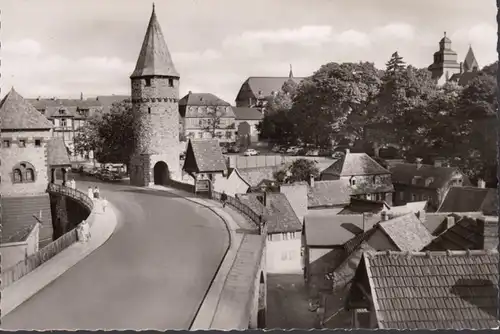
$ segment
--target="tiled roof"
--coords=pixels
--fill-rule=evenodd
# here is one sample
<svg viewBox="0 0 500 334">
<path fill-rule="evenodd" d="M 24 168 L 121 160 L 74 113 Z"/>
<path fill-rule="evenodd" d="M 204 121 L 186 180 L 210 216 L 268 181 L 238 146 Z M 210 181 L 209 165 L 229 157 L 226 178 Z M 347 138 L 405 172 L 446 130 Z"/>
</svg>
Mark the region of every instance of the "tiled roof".
<svg viewBox="0 0 500 334">
<path fill-rule="evenodd" d="M 454 225 L 442 233 L 431 242 L 424 247 L 423 250 L 437 251 L 446 250 L 468 250 L 466 249 L 474 250 L 483 249 L 484 243 L 485 233 L 489 233 L 487 229 L 485 232 L 484 223 L 480 219 L 473 217 L 466 217 L 456 217 L 457 220 Z M 487 236 L 498 239 L 498 230 L 495 225 L 493 231 L 494 235 L 485 235 Z"/>
<path fill-rule="evenodd" d="M 343 155 L 343 157 L 334 162 L 330 167 L 323 171 L 324 174 L 329 174 L 337 176 L 355 176 L 368 175 L 391 174 L 388 170 L 384 168 L 373 159 L 365 153 L 350 153 L 350 152 Z"/>
<path fill-rule="evenodd" d="M 221 99 L 215 95 L 210 93 L 194 93 L 190 92 L 179 100 L 179 106 L 230 106 L 229 103 Z"/>
<path fill-rule="evenodd" d="M 310 210 L 305 218 L 305 228 L 306 242 L 308 246 L 342 246 L 356 236 L 363 233 L 363 223 L 365 232 L 371 229 L 376 223 L 380 221 L 379 216 L 375 215 L 371 217 L 365 216 L 363 221 L 363 215 L 341 215 L 331 214 L 322 210 Z"/>
<path fill-rule="evenodd" d="M 52 227 L 52 223 L 50 207 L 50 200 L 48 194 L 40 196 L 6 197 L 4 195 L 1 199 L 2 226 L 1 243 L 16 242 L 23 241 L 37 222 L 33 215 L 40 217 L 40 211 L 42 215 L 43 226 Z M 40 239 L 48 238 L 52 237 L 51 228 L 48 234 L 42 229 L 40 235 Z"/>
<path fill-rule="evenodd" d="M 478 64 L 475 56 L 471 46 L 469 46 L 469 48 L 463 63 L 464 71 L 469 72 L 467 71 L 472 71 L 474 68 L 475 66 L 478 70 L 479 69 L 479 65 Z"/>
<path fill-rule="evenodd" d="M 103 113 L 109 113 L 113 104 L 113 103 L 120 102 L 131 99 L 132 98 L 128 95 L 111 95 L 107 96 L 97 96 L 96 101 L 97 101 L 102 104 L 103 109 Z"/>
<path fill-rule="evenodd" d="M 412 181 L 414 177 L 420 177 L 423 182 L 431 177 L 433 181 L 428 184 L 427 188 L 439 189 L 445 186 L 452 178 L 456 173 L 460 173 L 458 169 L 453 167 L 438 167 L 431 165 L 422 165 L 418 169 L 416 164 L 406 163 L 398 163 L 389 166 L 389 169 L 392 174 L 392 182 L 395 184 L 408 185 L 412 185 Z M 463 185 L 467 185 L 469 182 L 467 178 L 463 175 Z M 426 184 L 422 183 L 415 185 L 423 187 Z"/>
<path fill-rule="evenodd" d="M 478 76 L 480 72 L 479 71 L 473 72 L 474 71 L 470 72 L 466 72 L 459 74 L 459 73 L 451 75 L 450 81 L 459 83 L 458 84 L 458 85 L 463 86 L 467 86 L 471 80 Z"/>
<path fill-rule="evenodd" d="M 237 168 L 242 178 L 247 182 L 253 187 L 258 186 L 261 181 L 266 180 L 274 180 L 274 173 L 280 170 L 280 166 L 272 166 L 268 167 L 244 168 Z"/>
<path fill-rule="evenodd" d="M 467 212 L 480 211 L 487 215 L 498 215 L 498 197 L 496 189 L 469 187 L 451 187 L 447 193 L 441 205 L 437 211 L 440 212 Z"/>
<path fill-rule="evenodd" d="M 52 129 L 53 127 L 52 123 L 12 88 L 11 90 L 0 103 L 0 117 L 1 121 L 0 128 L 3 130 L 19 130 L 42 129 Z"/>
<path fill-rule="evenodd" d="M 365 268 L 370 284 L 370 289 L 379 329 L 490 329 L 498 326 L 497 314 L 498 304 L 498 252 L 470 251 L 451 251 L 422 253 L 391 252 L 365 253 L 361 263 Z"/>
<path fill-rule="evenodd" d="M 185 163 L 188 162 L 188 155 L 191 155 L 190 160 L 193 158 L 196 165 L 195 170 L 190 170 L 195 166 L 188 166 L 185 164 L 185 170 L 189 172 L 198 172 L 196 173 L 209 172 L 224 171 L 227 169 L 224 157 L 218 141 L 214 139 L 202 139 L 196 140 L 190 139 L 188 145 Z"/>
<path fill-rule="evenodd" d="M 179 73 L 176 70 L 166 43 L 160 26 L 157 19 L 154 8 L 148 25 L 148 26 L 134 72 L 132 73 L 131 78 L 146 76 L 160 75 L 163 76 L 179 77 Z"/>
<path fill-rule="evenodd" d="M 313 187 L 309 187 L 308 196 L 308 207 L 325 207 L 332 206 L 345 205 L 350 203 L 350 198 L 352 190 L 349 185 L 348 181 L 344 180 L 333 180 L 331 181 L 315 181 Z"/>
<path fill-rule="evenodd" d="M 60 166 L 71 166 L 71 164 L 68 153 L 66 147 L 62 138 L 52 138 L 48 141 L 47 148 L 48 165 L 53 167 Z"/>
<path fill-rule="evenodd" d="M 248 86 L 256 98 L 259 97 L 259 92 L 261 92 L 262 96 L 265 97 L 272 95 L 272 92 L 279 92 L 283 86 L 285 82 L 291 79 L 298 84 L 303 80 L 303 78 L 293 77 L 295 78 L 283 77 L 250 77 L 243 83 L 242 88 L 248 85 Z"/>
<path fill-rule="evenodd" d="M 389 207 L 387 203 L 379 201 L 373 201 L 355 198 L 351 198 L 350 204 L 343 209 L 339 214 L 357 214 L 369 212 L 372 213 L 378 213 L 384 210 L 388 211 L 390 207 Z"/>
<path fill-rule="evenodd" d="M 380 228 L 385 232 L 401 251 L 420 251 L 425 246 L 430 243 L 433 238 L 431 234 L 415 215 L 413 212 L 405 215 L 394 218 L 387 221 L 383 221 L 379 223 Z"/>
<path fill-rule="evenodd" d="M 266 193 L 266 199 L 269 203 L 265 208 L 259 198 L 262 198 L 263 194 L 255 193 L 251 193 L 252 194 L 237 195 L 237 198 L 243 203 L 247 205 L 256 213 L 263 212 L 263 215 L 267 222 L 267 227 L 268 233 L 273 233 L 296 232 L 302 230 L 302 225 L 289 202 L 285 195 L 280 193 Z"/>
<path fill-rule="evenodd" d="M 27 99 L 37 110 L 42 111 L 43 109 L 43 115 L 48 118 L 59 117 L 72 117 L 76 119 L 84 119 L 91 115 L 85 115 L 80 113 L 79 110 L 104 109 L 102 103 L 94 99 L 88 99 L 84 100 L 80 99 L 48 99 L 39 98 L 35 99 Z"/>
<path fill-rule="evenodd" d="M 232 108 L 236 118 L 236 120 L 243 120 L 241 121 L 248 120 L 262 120 L 264 116 L 259 110 L 255 108 L 239 107 L 234 107 Z"/>
</svg>

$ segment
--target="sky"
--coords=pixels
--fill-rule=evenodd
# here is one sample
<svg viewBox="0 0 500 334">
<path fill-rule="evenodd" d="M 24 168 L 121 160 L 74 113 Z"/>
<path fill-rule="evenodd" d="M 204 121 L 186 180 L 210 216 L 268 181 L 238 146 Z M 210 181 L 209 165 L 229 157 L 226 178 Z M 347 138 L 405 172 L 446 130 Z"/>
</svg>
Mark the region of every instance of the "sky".
<svg viewBox="0 0 500 334">
<path fill-rule="evenodd" d="M 180 74 L 180 97 L 189 91 L 212 93 L 233 104 L 242 83 L 250 76 L 287 76 L 291 63 L 295 77 L 309 76 L 322 65 L 331 62 L 347 62 L 370 61 L 382 70 L 393 52 L 398 51 L 407 63 L 419 67 L 428 67 L 445 31 L 452 42 L 452 46 L 462 62 L 470 43 L 481 67 L 497 60 L 496 45 L 497 38 L 496 5 L 494 0 L 216 0 L 155 0 L 156 13 L 176 67 Z M 0 0 L 1 18 L 1 60 L 0 97 L 13 87 L 26 98 L 43 97 L 79 98 L 81 93 L 86 97 L 115 94 L 130 95 L 130 75 L 133 71 L 152 10 L 152 2 L 141 0 Z"/>
</svg>

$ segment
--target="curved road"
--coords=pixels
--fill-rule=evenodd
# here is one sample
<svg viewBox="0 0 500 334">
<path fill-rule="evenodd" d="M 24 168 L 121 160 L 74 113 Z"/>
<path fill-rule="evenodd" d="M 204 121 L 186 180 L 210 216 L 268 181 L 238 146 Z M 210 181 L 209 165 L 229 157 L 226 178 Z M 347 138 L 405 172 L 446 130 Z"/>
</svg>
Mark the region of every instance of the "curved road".
<svg viewBox="0 0 500 334">
<path fill-rule="evenodd" d="M 95 181 L 89 182 L 77 181 L 77 188 L 85 189 L 90 185 L 98 185 L 102 194 L 117 208 L 118 225 L 112 237 L 102 246 L 2 319 L 1 329 L 31 329 L 35 330 L 60 329 L 188 329 L 228 246 L 229 236 L 223 221 L 210 210 L 166 192 L 161 192 L 122 185 L 111 185 Z"/>
</svg>

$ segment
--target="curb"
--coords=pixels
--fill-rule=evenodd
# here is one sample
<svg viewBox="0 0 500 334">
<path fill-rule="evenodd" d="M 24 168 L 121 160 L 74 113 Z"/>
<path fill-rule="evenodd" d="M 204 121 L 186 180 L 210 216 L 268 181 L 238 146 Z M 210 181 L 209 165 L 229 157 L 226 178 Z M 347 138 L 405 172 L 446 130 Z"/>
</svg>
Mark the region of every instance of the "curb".
<svg viewBox="0 0 500 334">
<path fill-rule="evenodd" d="M 45 263 L 6 288 L 2 289 L 1 310 L 1 316 L 2 318 L 8 314 L 58 278 L 108 241 L 113 234 L 117 225 L 116 207 L 108 202 L 107 208 L 107 212 L 112 214 L 108 221 L 106 229 L 101 241 L 97 244 L 87 248 L 82 244 L 77 241 Z M 69 254 L 68 251 L 74 251 L 75 256 L 62 257 Z M 101 212 L 93 212 L 94 215 L 101 215 Z M 95 219 L 92 224 L 96 223 Z"/>
</svg>

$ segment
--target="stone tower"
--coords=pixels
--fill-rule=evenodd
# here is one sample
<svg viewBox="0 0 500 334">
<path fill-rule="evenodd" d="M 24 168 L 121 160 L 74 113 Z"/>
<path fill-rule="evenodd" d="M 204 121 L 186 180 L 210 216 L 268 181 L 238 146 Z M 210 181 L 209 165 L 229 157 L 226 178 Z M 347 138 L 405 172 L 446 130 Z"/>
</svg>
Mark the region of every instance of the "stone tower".
<svg viewBox="0 0 500 334">
<path fill-rule="evenodd" d="M 179 114 L 178 110 L 179 88 L 179 74 L 175 68 L 169 51 L 156 16 L 154 5 L 153 10 L 135 69 L 131 76 L 131 95 L 134 114 L 136 118 L 135 130 L 136 138 L 134 153 L 131 159 L 130 181 L 133 186 L 147 186 L 151 184 L 166 184 L 170 178 L 176 178 L 180 176 L 179 141 Z"/>
<path fill-rule="evenodd" d="M 451 49 L 451 40 L 447 37 L 445 31 L 444 36 L 439 43 L 439 50 L 434 53 L 434 60 L 433 64 L 428 67 L 432 74 L 432 78 L 436 80 L 439 85 L 446 83 L 454 74 L 460 74 L 461 70 L 461 67 L 457 60 L 458 56 L 456 52 Z"/>
</svg>

